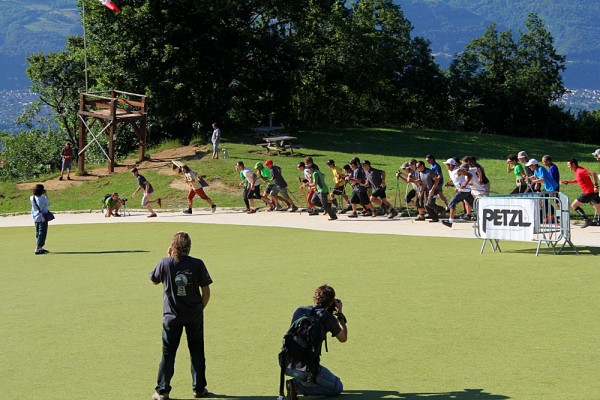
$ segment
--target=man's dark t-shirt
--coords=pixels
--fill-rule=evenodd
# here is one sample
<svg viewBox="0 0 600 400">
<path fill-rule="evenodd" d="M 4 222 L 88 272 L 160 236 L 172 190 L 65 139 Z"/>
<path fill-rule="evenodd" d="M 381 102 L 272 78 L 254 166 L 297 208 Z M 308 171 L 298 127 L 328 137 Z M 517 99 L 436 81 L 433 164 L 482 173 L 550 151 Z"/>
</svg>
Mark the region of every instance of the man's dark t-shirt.
<svg viewBox="0 0 600 400">
<path fill-rule="evenodd" d="M 365 174 L 370 185 L 373 189 L 377 189 L 381 187 L 383 179 L 383 171 L 378 169 L 372 168 L 367 172 L 365 169 Z"/>
<path fill-rule="evenodd" d="M 138 173 L 137 179 L 139 186 L 144 190 L 145 190 L 147 181 L 145 177 L 139 174 Z M 153 192 L 153 188 L 151 184 L 148 181 L 149 188 L 148 192 L 151 193 Z"/>
<path fill-rule="evenodd" d="M 201 322 L 203 317 L 203 305 L 200 287 L 208 286 L 213 282 L 202 260 L 187 256 L 183 256 L 179 262 L 173 257 L 166 257 L 160 260 L 154 269 L 150 274 L 150 280 L 155 283 L 163 283 L 164 288 L 163 301 L 163 323 L 180 323 Z"/>
<path fill-rule="evenodd" d="M 287 183 L 283 177 L 282 175 L 281 168 L 277 166 L 273 166 L 271 170 L 271 175 L 277 185 L 282 189 L 288 188 L 287 187 Z"/>
<path fill-rule="evenodd" d="M 322 339 L 326 339 L 327 332 L 331 332 L 332 336 L 333 337 L 337 336 L 341 331 L 338 320 L 331 312 L 318 307 L 308 306 L 297 308 L 293 315 L 291 323 L 303 316 L 310 315 L 313 309 L 315 310 L 316 314 L 320 316 Z M 288 368 L 302 370 L 306 370 L 306 365 L 299 363 L 292 365 L 294 360 L 290 360 L 290 364 L 288 364 Z"/>
</svg>

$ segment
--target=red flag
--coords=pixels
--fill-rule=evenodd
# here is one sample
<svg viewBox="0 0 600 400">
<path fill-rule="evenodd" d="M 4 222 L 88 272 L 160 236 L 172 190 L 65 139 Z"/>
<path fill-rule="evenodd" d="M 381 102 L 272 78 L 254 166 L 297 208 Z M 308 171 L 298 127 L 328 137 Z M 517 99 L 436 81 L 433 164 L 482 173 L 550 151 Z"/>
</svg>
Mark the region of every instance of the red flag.
<svg viewBox="0 0 600 400">
<path fill-rule="evenodd" d="M 114 12 L 119 12 L 121 11 L 116 4 L 109 0 L 99 0 L 102 4 L 110 10 Z"/>
</svg>

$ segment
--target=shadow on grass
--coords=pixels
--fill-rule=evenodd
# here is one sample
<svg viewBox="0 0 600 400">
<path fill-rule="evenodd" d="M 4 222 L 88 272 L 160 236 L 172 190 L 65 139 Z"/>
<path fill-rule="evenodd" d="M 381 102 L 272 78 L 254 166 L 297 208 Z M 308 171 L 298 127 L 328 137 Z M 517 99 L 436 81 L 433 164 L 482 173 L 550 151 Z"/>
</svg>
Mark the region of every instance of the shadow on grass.
<svg viewBox="0 0 600 400">
<path fill-rule="evenodd" d="M 50 254 L 64 254 L 68 255 L 71 254 L 75 255 L 84 254 L 112 254 L 133 253 L 137 253 L 150 252 L 147 250 L 106 250 L 104 251 L 81 251 L 59 252 L 53 252 Z"/>
<path fill-rule="evenodd" d="M 510 396 L 488 393 L 481 389 L 465 389 L 461 391 L 454 391 L 437 393 L 433 392 L 429 393 L 400 393 L 399 391 L 359 390 L 354 390 L 344 391 L 343 394 L 334 398 L 339 399 L 374 400 L 385 399 L 418 400 L 495 400 L 510 399 Z M 277 399 L 277 395 L 265 396 L 231 396 L 211 393 L 206 398 L 219 399 L 260 400 L 273 400 Z M 193 400 L 186 398 L 170 398 L 173 400 Z M 316 399 L 325 397 L 306 397 Z"/>
<path fill-rule="evenodd" d="M 600 247 L 584 246 L 576 246 L 578 254 L 567 245 L 563 250 L 562 253 L 558 254 L 558 250 L 561 249 L 559 245 L 556 250 L 557 251 L 556 255 L 569 256 L 567 255 L 600 255 Z M 506 253 L 525 254 L 531 254 L 535 255 L 536 251 L 536 247 L 528 249 L 517 249 L 507 250 L 503 249 L 502 252 Z M 540 248 L 540 255 L 554 255 L 552 248 L 548 248 L 544 246 Z"/>
</svg>

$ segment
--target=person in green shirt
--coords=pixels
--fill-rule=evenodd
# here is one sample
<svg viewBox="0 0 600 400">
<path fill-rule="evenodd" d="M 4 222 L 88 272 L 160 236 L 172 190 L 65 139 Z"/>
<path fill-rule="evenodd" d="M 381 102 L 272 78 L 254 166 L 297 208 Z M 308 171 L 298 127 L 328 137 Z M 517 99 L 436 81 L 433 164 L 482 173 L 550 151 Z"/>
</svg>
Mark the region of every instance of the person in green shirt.
<svg viewBox="0 0 600 400">
<path fill-rule="evenodd" d="M 331 207 L 329 201 L 329 189 L 325 182 L 324 176 L 319 170 L 315 169 L 314 164 L 308 164 L 307 167 L 312 175 L 312 182 L 308 185 L 316 189 L 314 196 L 313 194 L 312 202 L 316 204 L 320 202 L 325 210 L 329 216 L 328 220 L 332 221 L 338 219 L 338 218 L 335 212 Z M 319 212 L 315 210 L 309 214 L 311 215 L 319 215 Z"/>
<path fill-rule="evenodd" d="M 261 198 L 269 208 L 267 211 L 274 211 L 277 205 L 275 201 L 268 198 L 276 182 L 271 181 L 271 171 L 260 162 L 255 163 L 255 172 L 256 176 L 263 180 L 266 184 Z"/>
<path fill-rule="evenodd" d="M 526 175 L 525 169 L 523 165 L 519 161 L 517 155 L 513 154 L 509 154 L 506 161 L 507 163 L 507 173 L 513 173 L 515 176 L 515 180 L 516 186 L 510 194 L 524 193 L 527 189 L 527 184 L 525 179 Z"/>
<path fill-rule="evenodd" d="M 105 203 L 105 208 L 106 212 L 105 217 L 109 217 L 113 216 L 118 217 L 121 215 L 118 212 L 121 207 L 123 203 L 119 197 L 118 193 L 115 192 L 110 196 L 106 198 Z"/>
</svg>

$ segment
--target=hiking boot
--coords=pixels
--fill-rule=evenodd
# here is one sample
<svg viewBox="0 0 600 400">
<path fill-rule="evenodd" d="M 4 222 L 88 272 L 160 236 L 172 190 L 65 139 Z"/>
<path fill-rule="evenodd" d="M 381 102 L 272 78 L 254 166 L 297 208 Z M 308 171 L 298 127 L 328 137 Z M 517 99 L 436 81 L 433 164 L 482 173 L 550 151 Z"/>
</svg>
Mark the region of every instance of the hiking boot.
<svg viewBox="0 0 600 400">
<path fill-rule="evenodd" d="M 345 214 L 348 210 L 349 209 L 342 209 L 338 212 L 341 214 Z"/>
<path fill-rule="evenodd" d="M 441 221 L 443 225 L 451 228 L 453 224 L 453 223 L 448 220 L 443 220 Z"/>
<path fill-rule="evenodd" d="M 358 214 L 354 212 L 355 213 L 351 213 L 349 216 L 348 214 L 348 218 L 358 218 Z"/>
<path fill-rule="evenodd" d="M 298 398 L 298 393 L 297 393 L 295 384 L 294 380 L 291 379 L 286 381 L 286 390 L 287 394 L 286 396 L 287 400 L 297 400 Z"/>
<path fill-rule="evenodd" d="M 162 208 L 162 202 L 161 198 L 158 198 L 157 200 L 157 204 L 159 208 Z"/>
<path fill-rule="evenodd" d="M 67 175 L 67 180 L 71 180 L 72 179 L 68 176 Z"/>
<path fill-rule="evenodd" d="M 185 214 L 192 214 L 192 209 L 190 208 L 187 209 L 182 212 Z"/>
<path fill-rule="evenodd" d="M 291 210 L 290 208 L 289 212 L 295 212 L 299 209 L 298 208 L 296 205 L 292 205 Z"/>
<path fill-rule="evenodd" d="M 390 213 L 388 217 L 388 219 L 392 219 L 399 214 L 398 213 L 393 207 L 391 210 L 390 208 Z"/>
<path fill-rule="evenodd" d="M 157 392 L 155 392 L 152 396 L 151 400 L 168 400 L 169 398 L 169 393 L 166 393 L 160 394 Z"/>
<path fill-rule="evenodd" d="M 592 222 L 590 220 L 586 219 L 587 220 L 584 220 L 582 225 L 581 226 L 582 230 L 584 228 L 586 228 L 591 225 L 592 225 Z"/>
<path fill-rule="evenodd" d="M 330 221 L 337 220 L 338 218 L 338 217 L 334 215 L 334 216 L 327 219 Z"/>
<path fill-rule="evenodd" d="M 63 179 L 63 177 L 59 177 L 59 181 L 62 181 Z"/>
<path fill-rule="evenodd" d="M 439 222 L 439 219 L 435 218 L 431 218 L 433 219 L 429 220 L 430 223 L 434 223 Z"/>
<path fill-rule="evenodd" d="M 114 215 L 115 217 L 119 217 L 122 216 L 118 213 L 115 213 Z"/>
<path fill-rule="evenodd" d="M 367 217 L 368 216 L 374 216 L 372 212 L 369 210 L 365 211 L 367 212 L 363 212 L 363 216 Z"/>
<path fill-rule="evenodd" d="M 251 210 L 246 213 L 248 214 L 253 214 L 257 212 L 257 209 L 255 208 L 251 209 L 249 209 Z"/>
<path fill-rule="evenodd" d="M 414 219 L 417 221 L 425 221 L 426 218 L 424 214 L 420 214 Z"/>
<path fill-rule="evenodd" d="M 193 397 L 196 398 L 202 398 L 207 397 L 209 393 L 207 389 L 206 388 L 202 388 L 204 389 L 198 391 L 196 390 L 193 391 Z"/>
<path fill-rule="evenodd" d="M 149 215 L 148 214 L 147 218 L 152 218 L 157 217 L 157 214 L 155 213 L 153 213 Z"/>
<path fill-rule="evenodd" d="M 216 210 L 217 206 L 214 204 L 212 204 L 211 207 L 211 211 L 213 214 Z"/>
<path fill-rule="evenodd" d="M 311 216 L 316 216 L 321 214 L 320 212 L 316 210 L 313 210 L 307 213 Z"/>
</svg>

